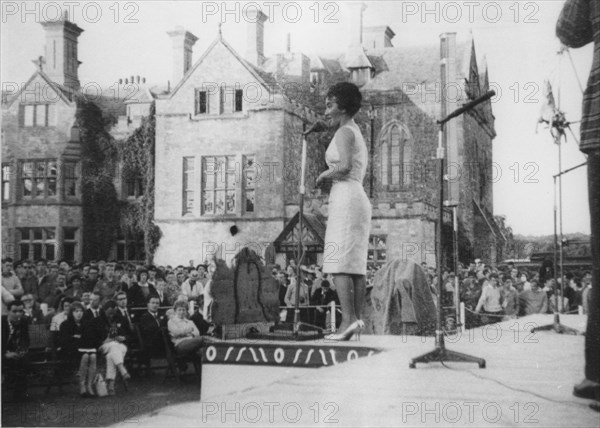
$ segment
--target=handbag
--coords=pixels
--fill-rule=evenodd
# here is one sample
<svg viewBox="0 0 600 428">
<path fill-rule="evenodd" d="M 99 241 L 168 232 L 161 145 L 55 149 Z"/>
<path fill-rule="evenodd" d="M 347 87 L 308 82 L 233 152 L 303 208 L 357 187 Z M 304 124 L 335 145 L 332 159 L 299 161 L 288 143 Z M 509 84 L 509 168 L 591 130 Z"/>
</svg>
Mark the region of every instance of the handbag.
<svg viewBox="0 0 600 428">
<path fill-rule="evenodd" d="M 95 378 L 94 381 L 94 386 L 96 393 L 98 397 L 103 397 L 108 395 L 107 387 L 106 383 L 102 374 L 98 373 Z"/>
</svg>

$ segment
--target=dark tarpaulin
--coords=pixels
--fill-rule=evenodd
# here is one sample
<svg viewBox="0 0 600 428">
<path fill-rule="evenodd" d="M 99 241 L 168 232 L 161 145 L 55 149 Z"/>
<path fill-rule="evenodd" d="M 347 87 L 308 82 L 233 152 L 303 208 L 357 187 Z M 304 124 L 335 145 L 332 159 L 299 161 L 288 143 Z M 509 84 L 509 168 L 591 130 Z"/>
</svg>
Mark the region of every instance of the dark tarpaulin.
<svg viewBox="0 0 600 428">
<path fill-rule="evenodd" d="M 426 275 L 419 265 L 411 261 L 394 260 L 385 264 L 375 275 L 373 288 L 370 295 L 371 305 L 371 331 L 375 334 L 425 334 L 434 332 L 436 319 L 436 309 L 433 296 L 427 283 Z"/>
</svg>

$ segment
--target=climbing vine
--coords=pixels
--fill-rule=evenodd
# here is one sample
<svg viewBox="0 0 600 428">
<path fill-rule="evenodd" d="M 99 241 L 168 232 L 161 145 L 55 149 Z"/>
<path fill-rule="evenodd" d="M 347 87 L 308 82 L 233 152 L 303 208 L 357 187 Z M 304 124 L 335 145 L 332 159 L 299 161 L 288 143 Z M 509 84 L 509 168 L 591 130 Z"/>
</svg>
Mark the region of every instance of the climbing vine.
<svg viewBox="0 0 600 428">
<path fill-rule="evenodd" d="M 152 103 L 150 114 L 144 117 L 141 125 L 125 140 L 119 146 L 119 154 L 122 164 L 122 180 L 136 179 L 142 181 L 142 193 L 140 199 L 124 202 L 121 215 L 121 228 L 133 235 L 144 234 L 144 251 L 147 264 L 152 263 L 154 253 L 158 246 L 161 235 L 160 229 L 154 222 L 154 185 L 155 133 L 155 107 Z"/>
<path fill-rule="evenodd" d="M 83 260 L 102 259 L 106 260 L 109 256 L 115 240 L 119 222 L 120 205 L 113 181 L 118 152 L 109 130 L 115 122 L 115 118 L 109 115 L 105 115 L 97 104 L 89 100 L 84 96 L 80 96 L 77 101 L 76 125 L 79 129 L 82 154 L 82 183 L 83 227 Z"/>
</svg>

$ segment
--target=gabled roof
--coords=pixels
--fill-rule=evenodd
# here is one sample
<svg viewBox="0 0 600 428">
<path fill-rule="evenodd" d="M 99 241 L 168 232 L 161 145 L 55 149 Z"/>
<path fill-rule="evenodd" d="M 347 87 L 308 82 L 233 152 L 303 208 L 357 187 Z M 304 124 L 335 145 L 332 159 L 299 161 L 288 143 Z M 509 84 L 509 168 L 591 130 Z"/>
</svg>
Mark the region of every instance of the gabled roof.
<svg viewBox="0 0 600 428">
<path fill-rule="evenodd" d="M 64 87 L 64 86 L 52 81 L 43 71 L 39 70 L 35 71 L 27 82 L 23 85 L 19 91 L 7 100 L 5 107 L 10 107 L 14 101 L 18 99 L 22 93 L 37 76 L 40 76 L 59 96 L 65 103 L 70 105 L 74 98 L 74 92 L 68 88 Z"/>
<path fill-rule="evenodd" d="M 309 213 L 303 213 L 303 222 L 304 230 L 302 231 L 303 243 L 306 247 L 316 249 L 323 250 L 325 233 L 325 226 L 321 220 L 315 214 Z M 298 239 L 300 212 L 297 212 L 287 224 L 279 235 L 274 241 L 274 245 L 277 251 L 281 252 L 282 250 L 295 249 L 290 247 L 297 247 L 298 243 Z"/>
<path fill-rule="evenodd" d="M 373 58 L 372 62 L 377 65 L 374 76 L 363 88 L 367 90 L 378 90 L 401 89 L 406 84 L 420 84 L 433 85 L 440 82 L 440 54 L 438 45 L 427 46 L 397 47 L 367 50 L 368 57 Z M 458 72 L 457 78 L 461 77 L 462 64 L 464 60 L 464 44 L 457 43 L 456 65 Z"/>
<path fill-rule="evenodd" d="M 277 87 L 277 83 L 273 76 L 261 70 L 257 67 L 247 61 L 241 56 L 219 35 L 196 62 L 187 72 L 182 79 L 175 87 L 168 98 L 172 98 L 195 71 L 200 66 L 211 51 L 219 44 L 223 45 L 254 77 L 266 90 L 271 91 Z"/>
</svg>

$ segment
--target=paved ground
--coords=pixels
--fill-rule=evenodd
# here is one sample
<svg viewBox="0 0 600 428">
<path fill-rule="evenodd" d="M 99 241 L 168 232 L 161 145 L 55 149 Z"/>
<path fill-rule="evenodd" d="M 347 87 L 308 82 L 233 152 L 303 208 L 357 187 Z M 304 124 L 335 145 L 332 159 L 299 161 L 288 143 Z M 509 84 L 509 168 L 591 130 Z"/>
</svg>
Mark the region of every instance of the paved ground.
<svg viewBox="0 0 600 428">
<path fill-rule="evenodd" d="M 416 369 L 408 369 L 409 360 L 434 348 L 433 338 L 386 336 L 361 336 L 360 341 L 366 345 L 384 347 L 386 351 L 373 356 L 319 369 L 305 369 L 258 366 L 204 365 L 203 373 L 202 400 L 164 407 L 140 416 L 138 423 L 142 426 L 353 426 L 473 426 L 600 427 L 600 415 L 587 407 L 590 401 L 572 397 L 572 386 L 582 379 L 584 336 L 568 336 L 549 332 L 529 333 L 530 326 L 552 323 L 552 316 L 539 315 L 474 330 L 453 340 L 446 340 L 447 348 L 487 359 L 487 368 L 481 370 L 474 364 L 450 363 L 444 365 L 437 363 L 418 365 Z M 567 325 L 583 330 L 586 318 L 578 316 L 564 316 L 560 319 Z"/>
<path fill-rule="evenodd" d="M 138 425 L 140 414 L 148 415 L 166 406 L 186 402 L 197 402 L 199 398 L 199 388 L 191 371 L 183 385 L 172 378 L 164 382 L 164 370 L 154 372 L 150 377 L 132 378 L 128 391 L 124 391 L 121 384 L 117 384 L 117 396 L 98 398 L 79 398 L 77 384 L 65 386 L 61 395 L 55 387 L 46 396 L 44 388 L 33 388 L 29 390 L 30 398 L 25 404 L 14 404 L 2 396 L 2 426 L 57 426 L 72 427 L 107 426 L 122 423 L 130 427 Z"/>
</svg>

